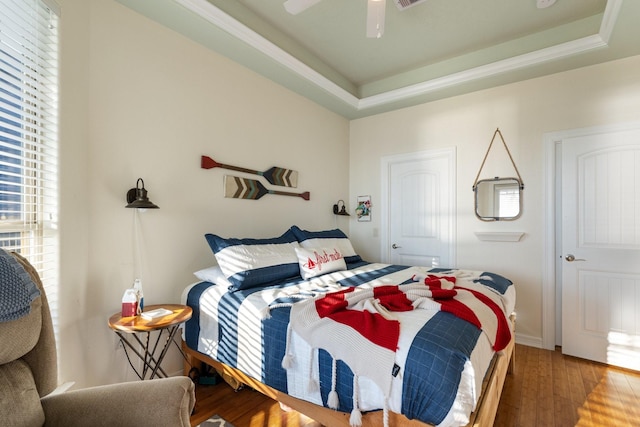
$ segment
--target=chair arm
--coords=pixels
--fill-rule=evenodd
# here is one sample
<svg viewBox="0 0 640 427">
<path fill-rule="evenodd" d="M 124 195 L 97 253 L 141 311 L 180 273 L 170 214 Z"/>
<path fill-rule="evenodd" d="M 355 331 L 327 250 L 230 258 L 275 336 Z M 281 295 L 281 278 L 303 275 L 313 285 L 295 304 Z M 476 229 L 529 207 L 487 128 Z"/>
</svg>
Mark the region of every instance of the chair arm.
<svg viewBox="0 0 640 427">
<path fill-rule="evenodd" d="M 45 397 L 41 399 L 45 415 L 45 426 L 88 426 L 147 425 L 171 427 L 175 426 L 190 427 L 190 416 L 195 404 L 195 385 L 189 377 L 172 377 L 169 378 L 130 382 L 88 388 Z"/>
</svg>

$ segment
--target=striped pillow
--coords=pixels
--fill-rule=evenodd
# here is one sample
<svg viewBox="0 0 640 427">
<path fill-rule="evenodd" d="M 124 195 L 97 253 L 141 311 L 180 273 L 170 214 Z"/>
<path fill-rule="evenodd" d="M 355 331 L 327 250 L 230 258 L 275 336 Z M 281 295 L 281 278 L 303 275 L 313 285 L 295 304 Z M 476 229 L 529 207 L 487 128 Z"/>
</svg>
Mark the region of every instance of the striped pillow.
<svg viewBox="0 0 640 427">
<path fill-rule="evenodd" d="M 232 284 L 233 290 L 247 289 L 260 286 L 268 285 L 287 278 L 298 276 L 300 272 L 295 248 L 299 246 L 294 234 L 289 230 L 281 236 L 276 238 L 257 239 L 245 238 L 223 238 L 214 234 L 205 234 L 206 239 L 212 250 L 221 269 L 228 281 Z"/>
</svg>

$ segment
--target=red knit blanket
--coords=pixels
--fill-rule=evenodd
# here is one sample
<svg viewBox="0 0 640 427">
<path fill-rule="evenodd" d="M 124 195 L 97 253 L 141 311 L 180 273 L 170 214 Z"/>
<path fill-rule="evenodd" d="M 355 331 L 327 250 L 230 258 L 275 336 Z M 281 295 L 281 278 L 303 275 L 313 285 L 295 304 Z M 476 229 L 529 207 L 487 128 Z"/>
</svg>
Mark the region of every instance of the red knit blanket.
<svg viewBox="0 0 640 427">
<path fill-rule="evenodd" d="M 421 298 L 428 298 L 440 304 L 440 310 L 451 313 L 485 331 L 489 338 L 495 351 L 503 350 L 511 339 L 510 328 L 502 308 L 488 296 L 476 290 L 458 286 L 442 287 L 443 279 L 455 284 L 455 277 L 440 278 L 431 276 L 424 280 L 424 284 L 392 285 L 381 286 L 371 289 L 349 288 L 328 294 L 314 301 L 314 305 L 319 319 L 327 318 L 352 328 L 373 343 L 392 351 L 396 350 L 400 329 L 400 322 L 390 317 L 388 312 L 410 311 L 421 306 Z M 481 318 L 485 320 L 484 325 L 490 330 L 485 330 Z"/>
<path fill-rule="evenodd" d="M 394 313 L 419 309 L 439 310 L 451 313 L 473 324 L 485 333 L 496 351 L 502 350 L 511 340 L 511 332 L 503 309 L 490 297 L 490 290 L 485 293 L 474 289 L 451 286 L 455 281 L 455 277 L 434 277 L 430 276 L 418 283 L 402 285 L 389 285 L 372 288 L 348 288 L 313 299 L 294 304 L 291 313 L 291 328 L 314 348 L 324 348 L 334 359 L 344 361 L 353 371 L 355 380 L 359 376 L 365 376 L 377 384 L 385 396 L 389 395 L 401 324 Z M 357 405 L 357 396 L 354 396 L 354 409 Z"/>
</svg>

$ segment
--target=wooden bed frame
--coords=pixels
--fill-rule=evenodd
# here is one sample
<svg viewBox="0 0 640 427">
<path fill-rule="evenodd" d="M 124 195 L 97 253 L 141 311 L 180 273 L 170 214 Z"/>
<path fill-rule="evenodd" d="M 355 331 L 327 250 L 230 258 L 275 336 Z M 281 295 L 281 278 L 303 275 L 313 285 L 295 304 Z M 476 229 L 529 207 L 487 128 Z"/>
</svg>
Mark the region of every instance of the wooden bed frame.
<svg viewBox="0 0 640 427">
<path fill-rule="evenodd" d="M 182 347 L 185 355 L 184 374 L 188 375 L 192 367 L 196 366 L 196 361 L 204 363 L 265 395 L 309 417 L 325 426 L 336 426 L 349 427 L 349 413 L 340 412 L 299 399 L 295 398 L 266 385 L 236 369 L 221 363 L 195 350 L 190 349 L 183 340 Z M 470 421 L 467 427 L 477 427 L 493 425 L 507 373 L 512 373 L 515 363 L 515 315 L 511 315 L 512 339 L 505 349 L 495 355 L 483 380 L 482 391 L 476 410 L 471 414 Z M 431 425 L 415 420 L 411 420 L 400 414 L 389 411 L 389 426 L 394 427 L 423 427 Z M 383 425 L 383 410 L 362 413 L 362 427 L 378 427 Z"/>
</svg>

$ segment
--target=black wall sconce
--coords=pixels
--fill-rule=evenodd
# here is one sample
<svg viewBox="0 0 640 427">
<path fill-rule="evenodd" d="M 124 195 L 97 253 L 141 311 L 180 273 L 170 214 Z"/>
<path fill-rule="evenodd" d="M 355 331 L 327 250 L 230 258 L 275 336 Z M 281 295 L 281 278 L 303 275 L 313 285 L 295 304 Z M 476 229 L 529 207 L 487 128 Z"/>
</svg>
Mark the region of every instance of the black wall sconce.
<svg viewBox="0 0 640 427">
<path fill-rule="evenodd" d="M 127 203 L 126 208 L 149 209 L 158 209 L 159 207 L 150 201 L 147 195 L 147 191 L 144 186 L 144 181 L 140 177 L 136 184 L 136 188 L 132 188 L 127 192 L 126 197 Z"/>
<path fill-rule="evenodd" d="M 339 200 L 336 204 L 333 205 L 333 213 L 336 215 L 346 216 L 350 216 L 350 214 L 346 211 L 346 207 L 344 202 L 343 200 Z M 340 204 L 342 205 L 340 208 Z"/>
</svg>

